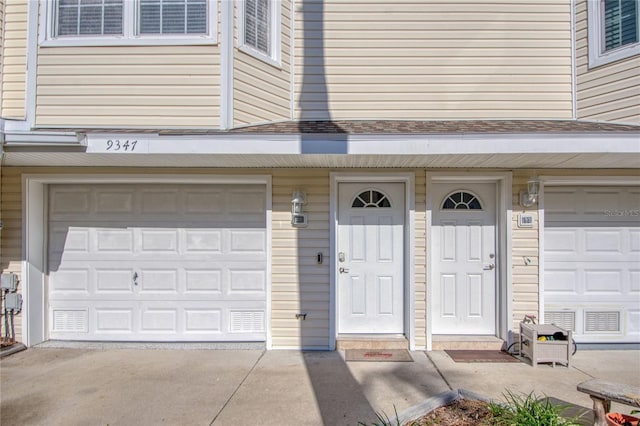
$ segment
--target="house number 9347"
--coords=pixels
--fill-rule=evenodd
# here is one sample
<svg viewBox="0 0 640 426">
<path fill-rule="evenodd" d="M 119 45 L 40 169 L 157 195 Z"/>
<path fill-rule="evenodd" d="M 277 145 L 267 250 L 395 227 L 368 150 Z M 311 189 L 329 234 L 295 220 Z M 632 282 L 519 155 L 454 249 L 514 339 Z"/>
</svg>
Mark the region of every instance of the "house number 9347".
<svg viewBox="0 0 640 426">
<path fill-rule="evenodd" d="M 135 151 L 136 143 L 137 145 L 137 140 L 126 140 L 122 141 L 117 139 L 110 139 L 106 141 L 106 151 L 112 151 L 131 152 Z"/>
</svg>

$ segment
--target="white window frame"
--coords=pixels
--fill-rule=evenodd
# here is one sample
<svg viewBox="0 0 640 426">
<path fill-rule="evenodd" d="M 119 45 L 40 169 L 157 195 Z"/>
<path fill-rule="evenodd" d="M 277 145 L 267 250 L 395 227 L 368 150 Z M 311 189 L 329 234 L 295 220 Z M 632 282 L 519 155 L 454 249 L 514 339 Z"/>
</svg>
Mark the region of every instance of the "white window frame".
<svg viewBox="0 0 640 426">
<path fill-rule="evenodd" d="M 238 0 L 237 5 L 238 46 L 239 50 L 278 68 L 281 68 L 281 0 L 271 0 L 270 15 L 271 47 L 271 51 L 269 55 L 266 54 L 245 43 L 244 33 L 245 33 L 245 0 Z"/>
<path fill-rule="evenodd" d="M 589 50 L 588 54 L 589 58 L 589 68 L 593 68 L 636 55 L 640 55 L 640 41 L 635 43 L 628 44 L 605 52 L 604 37 L 604 0 L 587 0 L 588 14 L 588 42 Z M 637 12 L 640 14 L 640 7 Z"/>
<path fill-rule="evenodd" d="M 207 22 L 209 22 L 208 34 L 139 34 L 139 0 L 125 0 L 123 7 L 123 35 L 86 35 L 57 37 L 55 33 L 57 0 L 41 0 L 42 9 L 43 13 L 40 14 L 40 28 L 44 30 L 40 32 L 39 43 L 42 47 L 55 46 L 107 46 L 130 45 L 184 45 L 207 44 L 217 44 L 218 22 L 218 0 L 207 0 L 208 4 Z"/>
</svg>

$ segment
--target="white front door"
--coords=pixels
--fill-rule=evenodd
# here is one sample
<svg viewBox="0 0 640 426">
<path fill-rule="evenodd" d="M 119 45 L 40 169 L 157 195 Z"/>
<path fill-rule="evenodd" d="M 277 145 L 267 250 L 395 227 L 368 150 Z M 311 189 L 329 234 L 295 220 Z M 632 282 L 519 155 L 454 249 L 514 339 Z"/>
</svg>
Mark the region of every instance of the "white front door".
<svg viewBox="0 0 640 426">
<path fill-rule="evenodd" d="M 432 330 L 433 334 L 444 334 L 495 335 L 496 329 L 496 183 L 439 183 L 433 186 L 432 240 L 431 249 L 433 287 L 432 298 L 433 319 Z"/>
<path fill-rule="evenodd" d="M 404 332 L 404 242 L 405 188 L 403 183 L 340 183 L 338 191 L 338 254 L 337 265 L 338 333 L 399 334 Z"/>
</svg>

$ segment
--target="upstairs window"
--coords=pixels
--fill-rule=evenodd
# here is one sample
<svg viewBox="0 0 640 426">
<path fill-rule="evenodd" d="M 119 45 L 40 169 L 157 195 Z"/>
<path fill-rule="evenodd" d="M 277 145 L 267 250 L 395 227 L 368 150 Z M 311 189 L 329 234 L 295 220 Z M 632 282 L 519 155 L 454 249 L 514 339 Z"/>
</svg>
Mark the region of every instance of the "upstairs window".
<svg viewBox="0 0 640 426">
<path fill-rule="evenodd" d="M 245 45 L 249 46 L 255 49 L 259 52 L 270 57 L 271 47 L 271 42 L 270 15 L 269 11 L 270 7 L 270 0 L 245 0 L 245 16 L 244 37 Z"/>
<path fill-rule="evenodd" d="M 241 50 L 276 66 L 279 66 L 280 56 L 280 2 L 277 0 L 239 0 L 239 45 Z"/>
<path fill-rule="evenodd" d="M 593 67 L 605 64 L 635 55 L 640 54 L 640 7 L 637 0 L 596 0 L 588 2 L 588 22 L 589 66 Z"/>
<path fill-rule="evenodd" d="M 46 29 L 41 36 L 40 43 L 45 46 L 50 45 L 74 46 L 93 45 L 158 44 L 208 44 L 216 42 L 217 0 L 47 0 Z"/>
<path fill-rule="evenodd" d="M 123 0 L 59 0 L 57 4 L 57 17 L 55 29 L 56 36 L 110 35 L 123 35 Z"/>
</svg>

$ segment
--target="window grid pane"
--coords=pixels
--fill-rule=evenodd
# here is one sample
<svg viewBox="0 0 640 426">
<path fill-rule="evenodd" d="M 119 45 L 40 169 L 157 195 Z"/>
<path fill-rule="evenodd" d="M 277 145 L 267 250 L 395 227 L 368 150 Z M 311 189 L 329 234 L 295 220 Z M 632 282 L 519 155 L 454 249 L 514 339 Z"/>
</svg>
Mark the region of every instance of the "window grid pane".
<svg viewBox="0 0 640 426">
<path fill-rule="evenodd" d="M 208 0 L 141 0 L 140 7 L 140 11 L 139 34 L 208 34 Z"/>
<path fill-rule="evenodd" d="M 244 35 L 246 44 L 267 55 L 271 55 L 271 9 L 270 0 L 245 0 L 245 26 Z"/>
<path fill-rule="evenodd" d="M 604 0 L 604 50 L 607 51 L 629 44 L 638 42 L 638 5 L 636 0 Z"/>
<path fill-rule="evenodd" d="M 94 35 L 114 34 L 118 35 L 122 33 L 123 26 L 122 22 L 123 14 L 123 0 L 59 0 L 57 4 L 57 9 L 56 36 L 63 36 Z"/>
</svg>

